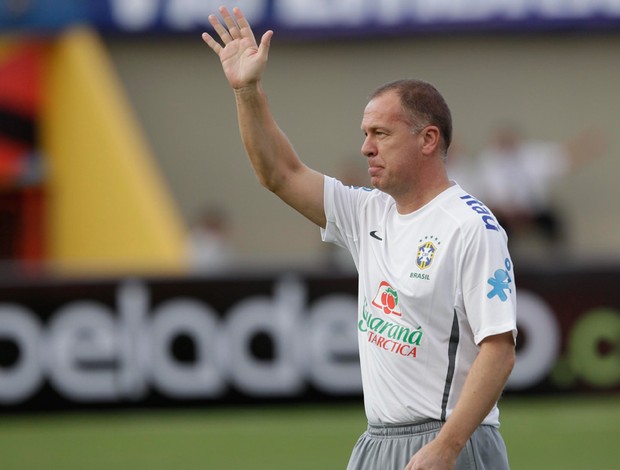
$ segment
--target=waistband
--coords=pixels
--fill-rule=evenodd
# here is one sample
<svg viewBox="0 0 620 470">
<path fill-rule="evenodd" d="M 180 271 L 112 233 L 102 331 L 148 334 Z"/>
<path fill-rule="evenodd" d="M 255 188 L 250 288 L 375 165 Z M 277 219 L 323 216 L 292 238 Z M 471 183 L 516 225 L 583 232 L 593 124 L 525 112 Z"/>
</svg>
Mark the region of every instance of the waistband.
<svg viewBox="0 0 620 470">
<path fill-rule="evenodd" d="M 413 424 L 397 425 L 375 425 L 369 424 L 367 430 L 367 434 L 376 437 L 394 437 L 421 434 L 438 430 L 442 427 L 443 423 L 442 421 L 434 420 L 429 420 Z"/>
</svg>

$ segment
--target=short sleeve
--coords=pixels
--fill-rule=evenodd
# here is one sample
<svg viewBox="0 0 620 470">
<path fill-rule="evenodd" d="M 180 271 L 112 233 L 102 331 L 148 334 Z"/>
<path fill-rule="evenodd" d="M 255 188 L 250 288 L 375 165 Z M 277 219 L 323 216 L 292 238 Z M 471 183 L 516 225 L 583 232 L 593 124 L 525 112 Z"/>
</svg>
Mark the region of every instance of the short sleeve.
<svg viewBox="0 0 620 470">
<path fill-rule="evenodd" d="M 365 202 L 372 192 L 369 188 L 346 186 L 336 179 L 325 175 L 324 188 L 324 208 L 327 221 L 326 227 L 321 229 L 322 240 L 336 244 L 349 250 L 356 264 L 359 257 L 359 246 L 360 216 Z"/>
<path fill-rule="evenodd" d="M 475 344 L 479 344 L 486 337 L 511 331 L 515 340 L 517 332 L 516 323 L 516 295 L 514 267 L 507 248 L 507 240 L 505 232 L 487 230 L 482 224 L 473 224 L 466 228 L 465 241 L 463 249 L 462 282 L 463 299 L 466 315 L 474 335 Z"/>
</svg>

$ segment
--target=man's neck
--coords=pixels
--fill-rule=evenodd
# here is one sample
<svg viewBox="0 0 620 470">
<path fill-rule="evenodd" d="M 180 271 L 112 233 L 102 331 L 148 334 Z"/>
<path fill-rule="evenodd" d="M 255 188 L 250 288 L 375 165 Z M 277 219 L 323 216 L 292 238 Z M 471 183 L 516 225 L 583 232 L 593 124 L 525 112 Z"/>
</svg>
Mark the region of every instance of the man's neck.
<svg viewBox="0 0 620 470">
<path fill-rule="evenodd" d="M 446 176 L 438 179 L 432 184 L 427 184 L 422 188 L 415 188 L 407 194 L 399 197 L 394 197 L 398 213 L 402 215 L 412 213 L 423 207 L 455 183 Z"/>
</svg>

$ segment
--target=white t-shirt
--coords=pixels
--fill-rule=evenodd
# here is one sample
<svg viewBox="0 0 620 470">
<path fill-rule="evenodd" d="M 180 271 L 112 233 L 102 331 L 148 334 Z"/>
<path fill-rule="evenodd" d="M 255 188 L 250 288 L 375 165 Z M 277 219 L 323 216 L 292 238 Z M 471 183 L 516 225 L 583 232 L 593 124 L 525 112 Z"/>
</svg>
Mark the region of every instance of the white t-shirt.
<svg viewBox="0 0 620 470">
<path fill-rule="evenodd" d="M 393 198 L 381 191 L 349 187 L 330 177 L 325 177 L 324 191 L 327 226 L 322 231 L 322 239 L 349 248 L 359 273 L 358 338 L 366 414 L 370 424 L 383 425 L 412 423 L 427 419 L 445 420 L 449 417 L 459 397 L 467 374 L 479 351 L 478 345 L 485 337 L 511 331 L 516 338 L 516 300 L 513 270 L 504 232 L 486 207 L 455 184 L 420 209 L 410 214 L 399 215 Z M 496 405 L 482 423 L 498 426 L 498 413 Z"/>
<path fill-rule="evenodd" d="M 505 209 L 516 208 L 529 212 L 537 212 L 547 209 L 551 202 L 551 192 L 554 183 L 569 172 L 570 167 L 568 158 L 561 144 L 531 141 L 523 143 L 513 152 L 506 152 L 491 148 L 482 153 L 480 157 L 481 175 L 483 182 L 482 198 L 494 207 L 501 207 Z"/>
</svg>

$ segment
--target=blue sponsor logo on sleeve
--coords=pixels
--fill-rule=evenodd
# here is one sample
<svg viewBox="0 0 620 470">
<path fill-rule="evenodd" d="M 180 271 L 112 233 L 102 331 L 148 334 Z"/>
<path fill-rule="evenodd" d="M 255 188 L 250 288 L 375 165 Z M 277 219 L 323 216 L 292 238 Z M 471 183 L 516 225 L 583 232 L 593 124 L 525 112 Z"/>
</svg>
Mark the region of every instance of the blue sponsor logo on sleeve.
<svg viewBox="0 0 620 470">
<path fill-rule="evenodd" d="M 480 201 L 476 199 L 472 196 L 468 194 L 460 197 L 473 211 L 477 213 L 481 216 L 482 220 L 485 224 L 485 228 L 489 230 L 499 231 L 499 226 L 497 222 L 488 208 Z"/>
<path fill-rule="evenodd" d="M 504 303 L 508 298 L 506 291 L 512 292 L 511 286 L 512 280 L 510 276 L 511 264 L 509 258 L 505 258 L 505 269 L 499 269 L 495 271 L 493 276 L 488 279 L 488 283 L 492 288 L 490 292 L 488 292 L 487 296 L 490 300 L 496 296 Z"/>
</svg>

